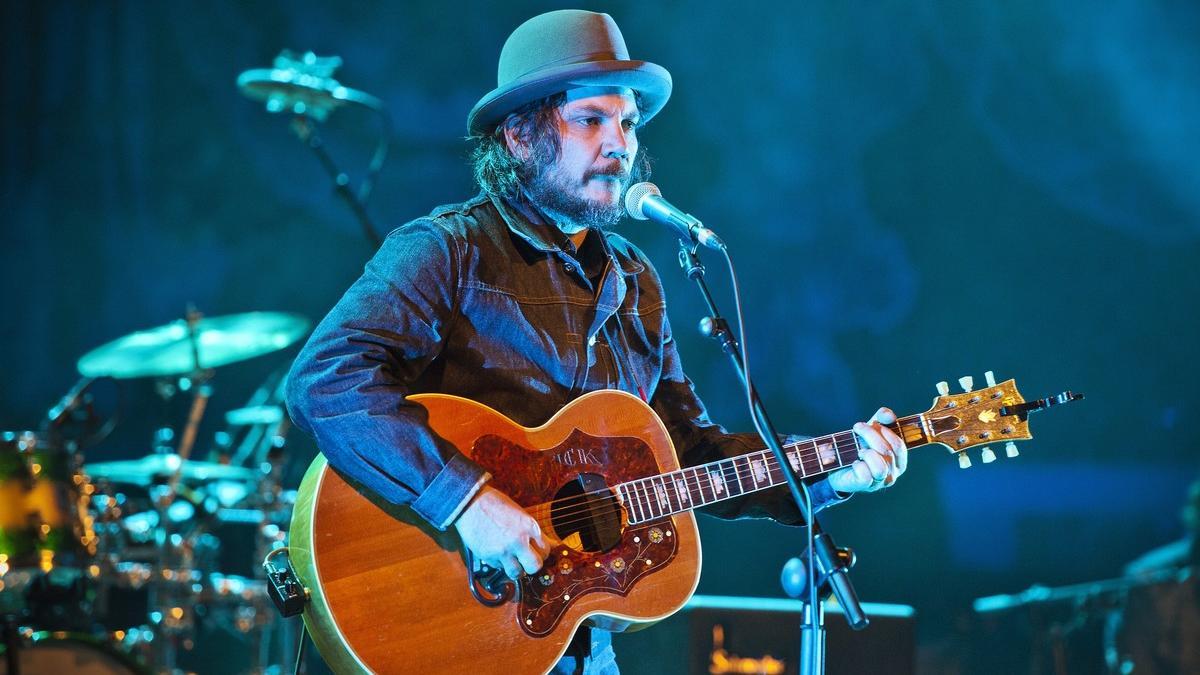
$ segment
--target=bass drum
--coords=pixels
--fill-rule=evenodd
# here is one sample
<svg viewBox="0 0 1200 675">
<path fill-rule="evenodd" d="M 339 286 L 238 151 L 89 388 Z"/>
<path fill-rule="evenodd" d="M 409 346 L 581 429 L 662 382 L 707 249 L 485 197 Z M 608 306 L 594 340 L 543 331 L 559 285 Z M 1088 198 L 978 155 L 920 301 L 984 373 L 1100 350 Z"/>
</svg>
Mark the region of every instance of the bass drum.
<svg viewBox="0 0 1200 675">
<path fill-rule="evenodd" d="M 111 644 L 84 634 L 53 632 L 37 632 L 25 641 L 17 655 L 18 675 L 64 675 L 68 673 L 82 675 L 146 675 L 150 672 L 143 668 L 136 660 L 114 648 Z M 8 656 L 0 646 L 0 674 L 9 675 Z"/>
</svg>

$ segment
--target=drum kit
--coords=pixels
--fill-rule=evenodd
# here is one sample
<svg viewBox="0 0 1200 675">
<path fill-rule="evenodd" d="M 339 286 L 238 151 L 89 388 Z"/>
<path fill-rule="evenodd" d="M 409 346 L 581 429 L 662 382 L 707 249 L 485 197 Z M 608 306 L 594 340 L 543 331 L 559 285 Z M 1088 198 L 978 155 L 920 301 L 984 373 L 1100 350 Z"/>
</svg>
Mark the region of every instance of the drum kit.
<svg viewBox="0 0 1200 675">
<path fill-rule="evenodd" d="M 214 369 L 286 348 L 308 333 L 309 320 L 294 314 L 261 311 L 206 319 L 190 307 L 185 319 L 125 336 L 87 352 L 76 364 L 83 379 L 50 411 L 38 432 L 0 432 L 0 675 L 49 672 L 122 673 L 204 671 L 290 672 L 300 642 L 296 622 L 281 620 L 276 608 L 290 616 L 296 608 L 268 599 L 282 585 L 278 571 L 267 574 L 259 564 L 284 548 L 296 492 L 283 489 L 284 443 L 290 422 L 283 408 L 283 376 L 271 376 L 242 408 L 226 412 L 227 431 L 217 433 L 215 458 L 196 459 L 191 456 L 210 395 Z M 312 150 L 374 245 L 381 242 L 364 206 L 387 155 L 392 123 L 380 99 L 342 85 L 333 76 L 342 59 L 282 51 L 269 68 L 243 71 L 236 84 L 247 97 L 265 103 L 268 112 L 292 114 L 292 132 Z M 149 455 L 129 461 L 86 462 L 82 451 L 113 427 L 112 419 L 96 432 L 87 389 L 98 379 L 151 379 L 164 401 L 191 395 L 190 408 L 182 427 L 159 427 Z M 354 191 L 324 146 L 316 125 L 347 103 L 375 113 L 381 122 L 379 138 L 362 184 Z M 195 668 L 197 652 L 214 651 L 203 635 L 222 631 L 250 647 L 246 667 L 230 667 L 237 655 L 224 650 Z"/>
<path fill-rule="evenodd" d="M 0 432 L 0 618 L 3 622 L 0 672 L 28 674 L 46 672 L 129 673 L 227 670 L 238 655 L 204 643 L 231 637 L 246 646 L 243 672 L 290 671 L 299 635 L 293 622 L 281 620 L 268 597 L 260 561 L 284 544 L 296 492 L 283 489 L 284 444 L 289 422 L 282 405 L 282 377 L 274 376 L 257 391 L 247 406 L 225 414 L 227 430 L 216 434 L 217 453 L 202 460 L 190 457 L 212 388 L 213 369 L 285 348 L 305 336 L 310 322 L 295 314 L 257 312 L 210 318 L 189 310 L 187 318 L 150 330 L 136 332 L 94 349 L 77 361 L 83 380 L 56 406 L 38 432 Z M 68 421 L 91 403 L 86 391 L 95 378 L 155 378 L 157 392 L 168 398 L 191 394 L 190 410 L 180 430 L 165 426 L 155 434 L 154 452 L 136 460 L 85 462 L 85 440 Z"/>
</svg>

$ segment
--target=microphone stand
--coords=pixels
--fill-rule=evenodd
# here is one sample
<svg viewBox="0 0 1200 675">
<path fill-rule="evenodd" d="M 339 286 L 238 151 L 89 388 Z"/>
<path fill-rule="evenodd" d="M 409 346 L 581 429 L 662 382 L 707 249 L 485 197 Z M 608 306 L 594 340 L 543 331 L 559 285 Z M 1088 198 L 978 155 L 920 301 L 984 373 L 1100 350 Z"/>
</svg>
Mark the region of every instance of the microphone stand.
<svg viewBox="0 0 1200 675">
<path fill-rule="evenodd" d="M 805 552 L 807 569 L 818 578 L 814 586 L 806 588 L 802 626 L 800 674 L 805 675 L 822 675 L 825 670 L 825 631 L 823 617 L 824 604 L 817 589 L 827 585 L 836 597 L 851 627 L 859 631 L 869 623 L 848 576 L 848 569 L 854 554 L 834 546 L 832 537 L 823 531 L 814 512 L 807 528 L 810 543 Z M 737 340 L 719 311 L 704 278 L 705 270 L 697 255 L 698 242 L 681 239 L 678 261 L 686 276 L 695 282 L 709 309 L 709 314 L 700 321 L 700 330 L 703 335 L 717 340 L 749 394 L 751 407 L 764 441 L 779 463 L 791 496 L 802 514 L 810 513 L 811 497 L 797 478 L 779 441 L 779 436 L 769 418 L 745 367 Z"/>
</svg>

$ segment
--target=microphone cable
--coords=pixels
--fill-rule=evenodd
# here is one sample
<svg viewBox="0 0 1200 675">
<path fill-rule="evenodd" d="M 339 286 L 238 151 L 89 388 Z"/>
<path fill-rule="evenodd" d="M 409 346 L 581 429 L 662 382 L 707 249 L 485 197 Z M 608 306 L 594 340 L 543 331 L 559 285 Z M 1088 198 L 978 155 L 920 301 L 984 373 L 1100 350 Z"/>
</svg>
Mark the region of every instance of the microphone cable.
<svg viewBox="0 0 1200 675">
<path fill-rule="evenodd" d="M 740 286 L 735 267 L 727 246 L 720 249 L 728 268 L 734 297 L 735 317 L 737 322 L 740 357 L 742 364 L 744 393 L 754 427 L 759 435 L 769 447 L 768 435 L 763 428 L 755 409 L 754 396 L 743 313 Z M 801 477 L 797 476 L 797 482 L 800 486 L 805 501 L 802 506 L 806 529 L 805 541 L 807 545 L 808 559 L 805 563 L 806 569 L 809 611 L 814 630 L 817 630 L 819 595 L 817 585 L 814 516 L 812 496 L 808 485 Z M 785 456 L 781 471 L 791 470 Z M 775 438 L 775 442 L 783 444 Z M 799 671 L 807 670 L 802 667 Z"/>
</svg>

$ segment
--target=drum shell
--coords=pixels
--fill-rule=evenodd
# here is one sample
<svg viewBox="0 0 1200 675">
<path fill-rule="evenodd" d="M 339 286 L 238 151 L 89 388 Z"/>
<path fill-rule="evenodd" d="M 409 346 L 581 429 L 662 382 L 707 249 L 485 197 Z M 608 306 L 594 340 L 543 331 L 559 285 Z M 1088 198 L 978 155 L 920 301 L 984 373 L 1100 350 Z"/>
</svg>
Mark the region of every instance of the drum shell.
<svg viewBox="0 0 1200 675">
<path fill-rule="evenodd" d="M 36 632 L 24 639 L 18 653 L 18 667 L 22 675 L 39 674 L 61 675 L 67 673 L 86 675 L 144 675 L 150 673 L 137 660 L 122 651 L 114 640 L 94 637 L 86 634 L 59 632 Z M 0 675 L 8 675 L 5 647 L 0 644 Z"/>
<path fill-rule="evenodd" d="M 10 571 L 35 570 L 46 572 L 60 566 L 83 571 L 93 564 L 96 551 L 96 539 L 87 505 L 93 487 L 82 472 L 77 455 L 51 439 L 28 432 L 17 434 L 9 432 L 0 435 L 0 576 Z"/>
</svg>

